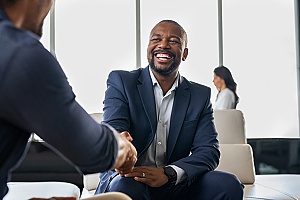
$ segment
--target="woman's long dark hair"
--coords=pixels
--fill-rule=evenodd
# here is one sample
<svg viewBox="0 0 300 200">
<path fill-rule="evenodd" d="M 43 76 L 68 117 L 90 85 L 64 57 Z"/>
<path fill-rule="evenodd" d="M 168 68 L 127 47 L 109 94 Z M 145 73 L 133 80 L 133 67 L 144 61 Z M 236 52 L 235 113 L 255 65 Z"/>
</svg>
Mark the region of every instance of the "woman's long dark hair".
<svg viewBox="0 0 300 200">
<path fill-rule="evenodd" d="M 236 89 L 237 85 L 233 78 L 231 73 L 229 69 L 227 67 L 223 66 L 219 66 L 214 69 L 214 73 L 225 81 L 226 87 L 232 91 L 234 93 L 235 97 L 236 105 L 238 104 L 239 100 L 239 98 L 237 94 L 236 93 Z"/>
</svg>

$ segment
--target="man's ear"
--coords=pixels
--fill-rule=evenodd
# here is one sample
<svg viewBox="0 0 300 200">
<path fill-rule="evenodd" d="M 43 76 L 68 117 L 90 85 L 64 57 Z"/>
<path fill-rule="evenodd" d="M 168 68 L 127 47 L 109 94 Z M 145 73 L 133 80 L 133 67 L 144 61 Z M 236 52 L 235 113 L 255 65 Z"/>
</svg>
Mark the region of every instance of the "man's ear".
<svg viewBox="0 0 300 200">
<path fill-rule="evenodd" d="M 183 53 L 182 60 L 183 61 L 185 61 L 188 55 L 188 48 L 185 48 Z"/>
</svg>

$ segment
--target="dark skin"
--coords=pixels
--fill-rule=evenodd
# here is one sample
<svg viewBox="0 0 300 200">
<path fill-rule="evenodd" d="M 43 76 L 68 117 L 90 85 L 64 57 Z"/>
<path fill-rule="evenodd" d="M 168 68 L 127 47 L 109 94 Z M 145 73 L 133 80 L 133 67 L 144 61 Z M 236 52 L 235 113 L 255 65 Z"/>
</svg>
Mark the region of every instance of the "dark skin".
<svg viewBox="0 0 300 200">
<path fill-rule="evenodd" d="M 20 1 L 17 1 L 13 4 L 9 6 L 4 6 L 4 9 L 7 14 L 9 18 L 14 24 L 17 27 L 22 29 L 29 30 L 39 36 L 43 35 L 42 34 L 42 28 L 44 19 L 47 15 L 50 10 L 54 0 L 24 0 Z"/>
<path fill-rule="evenodd" d="M 123 176 L 128 173 L 132 171 L 137 160 L 137 156 L 135 148 L 134 150 L 129 150 L 131 151 L 135 151 L 135 153 L 134 154 L 127 157 L 126 160 L 123 165 L 115 169 L 121 176 Z M 131 142 L 133 141 L 133 139 L 129 133 L 130 132 L 125 131 L 121 133 L 120 132 L 120 137 L 121 137 Z"/>
<path fill-rule="evenodd" d="M 155 70 L 151 69 L 153 73 L 160 85 L 165 95 L 170 88 L 171 88 L 178 74 L 179 64 L 187 58 L 188 52 L 185 39 L 184 34 L 180 28 L 176 25 L 172 23 L 166 22 L 161 22 L 156 25 L 152 30 L 150 34 L 150 38 L 147 51 L 147 56 L 149 63 L 154 63 L 155 68 L 164 71 L 168 71 L 172 65 L 176 66 L 167 74 L 160 73 Z M 127 173 L 124 172 L 119 174 L 126 177 L 131 177 L 138 181 L 148 185 L 152 187 L 160 187 L 168 182 L 168 177 L 164 173 L 164 169 L 155 167 L 143 166 L 135 167 L 129 172 Z M 142 177 L 143 173 L 145 173 L 145 177 Z"/>
</svg>

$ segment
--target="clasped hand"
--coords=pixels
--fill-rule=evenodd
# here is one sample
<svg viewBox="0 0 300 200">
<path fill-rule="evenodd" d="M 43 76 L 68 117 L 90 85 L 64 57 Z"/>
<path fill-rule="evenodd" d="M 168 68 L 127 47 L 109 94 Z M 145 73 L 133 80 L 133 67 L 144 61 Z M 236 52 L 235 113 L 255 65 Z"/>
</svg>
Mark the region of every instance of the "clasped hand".
<svg viewBox="0 0 300 200">
<path fill-rule="evenodd" d="M 138 181 L 148 185 L 152 187 L 159 187 L 167 183 L 168 182 L 168 178 L 164 173 L 164 172 L 163 168 L 150 167 L 146 166 L 134 167 L 135 164 L 137 160 L 137 152 L 135 148 L 132 144 L 133 139 L 130 134 L 126 131 L 123 132 L 119 134 L 119 135 L 121 142 L 120 142 L 123 147 L 124 148 L 121 148 L 121 153 L 119 149 L 119 155 L 120 153 L 124 154 L 121 159 L 123 160 L 118 164 L 120 165 L 115 165 L 115 171 L 119 173 L 121 175 L 119 176 L 131 177 Z"/>
<path fill-rule="evenodd" d="M 131 172 L 137 160 L 137 152 L 135 148 L 131 142 L 133 141 L 133 139 L 130 134 L 126 131 L 125 131 L 119 134 L 119 143 L 120 149 L 119 147 L 118 157 L 114 167 L 115 170 L 122 175 Z"/>
</svg>

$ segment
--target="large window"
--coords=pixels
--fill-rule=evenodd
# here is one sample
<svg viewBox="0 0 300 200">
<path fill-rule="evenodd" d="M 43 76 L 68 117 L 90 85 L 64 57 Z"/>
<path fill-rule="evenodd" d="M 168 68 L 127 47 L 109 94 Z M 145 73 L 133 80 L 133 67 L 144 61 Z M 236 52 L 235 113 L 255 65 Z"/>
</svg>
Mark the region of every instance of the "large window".
<svg viewBox="0 0 300 200">
<path fill-rule="evenodd" d="M 71 1 L 56 1 L 56 55 L 64 70 L 67 75 L 79 102 L 89 113 L 98 112 L 102 112 L 104 93 L 106 86 L 106 81 L 109 71 L 116 69 L 135 69 L 135 7 L 134 0 L 73 0 Z"/>
<path fill-rule="evenodd" d="M 247 137 L 299 137 L 298 125 L 297 88 L 296 53 L 294 4 L 294 0 L 223 0 L 224 58 L 224 64 L 230 68 L 238 84 L 238 91 L 240 98 L 240 103 L 237 107 L 244 112 L 246 120 Z"/>
<path fill-rule="evenodd" d="M 155 24 L 164 19 L 173 19 L 182 25 L 187 32 L 189 53 L 187 60 L 180 65 L 180 73 L 188 79 L 211 87 L 212 93 L 211 99 L 213 104 L 218 93 L 212 82 L 214 68 L 219 65 L 218 22 L 218 1 L 205 0 L 184 2 L 180 0 L 140 0 L 141 56 L 141 66 L 136 66 L 136 42 L 136 0 L 74 0 L 72 1 L 56 1 L 56 55 L 66 74 L 80 104 L 90 113 L 102 111 L 102 103 L 106 86 L 106 79 L 109 72 L 115 69 L 133 70 L 137 67 L 147 67 L 146 51 L 150 32 Z M 223 0 L 223 63 L 231 70 L 238 85 L 238 93 L 240 100 L 237 109 L 244 111 L 246 122 L 246 133 L 248 138 L 264 137 L 299 137 L 297 105 L 297 87 L 295 33 L 294 0 Z"/>
</svg>

